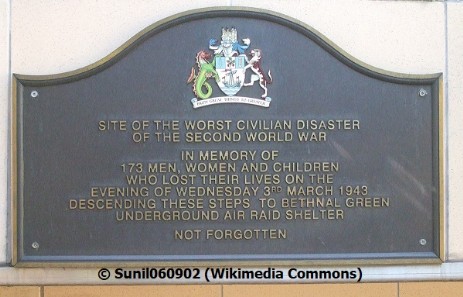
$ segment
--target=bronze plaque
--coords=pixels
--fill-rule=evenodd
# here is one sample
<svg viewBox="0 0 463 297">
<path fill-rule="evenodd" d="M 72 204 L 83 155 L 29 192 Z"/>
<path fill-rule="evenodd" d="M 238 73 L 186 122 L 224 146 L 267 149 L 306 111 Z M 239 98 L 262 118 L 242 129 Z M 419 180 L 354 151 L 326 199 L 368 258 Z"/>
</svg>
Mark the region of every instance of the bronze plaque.
<svg viewBox="0 0 463 297">
<path fill-rule="evenodd" d="M 14 75 L 13 189 L 15 212 L 15 261 L 23 265 L 86 265 L 106 263 L 197 263 L 301 263 L 305 261 L 436 262 L 442 257 L 441 223 L 440 122 L 441 74 L 416 76 L 396 74 L 374 69 L 348 56 L 308 26 L 272 12 L 223 8 L 186 13 L 155 24 L 142 32 L 102 61 L 70 73 L 47 76 Z"/>
</svg>

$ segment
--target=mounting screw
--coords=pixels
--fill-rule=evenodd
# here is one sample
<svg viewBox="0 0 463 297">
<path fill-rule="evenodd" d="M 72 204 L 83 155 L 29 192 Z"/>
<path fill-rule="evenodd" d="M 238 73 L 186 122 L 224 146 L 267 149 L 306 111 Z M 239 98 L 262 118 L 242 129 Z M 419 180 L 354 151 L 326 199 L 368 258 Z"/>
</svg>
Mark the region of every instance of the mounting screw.
<svg viewBox="0 0 463 297">
<path fill-rule="evenodd" d="M 34 98 L 38 97 L 39 93 L 37 92 L 39 91 L 33 90 L 30 95 L 31 95 L 32 98 Z"/>
<path fill-rule="evenodd" d="M 36 249 L 36 251 L 39 247 L 40 246 L 38 242 L 33 242 L 32 244 L 32 248 Z"/>
<path fill-rule="evenodd" d="M 426 239 L 420 239 L 419 243 L 423 246 L 425 246 L 427 243 Z"/>
<path fill-rule="evenodd" d="M 421 88 L 419 92 L 419 96 L 422 97 L 426 96 L 428 93 L 425 89 Z"/>
</svg>

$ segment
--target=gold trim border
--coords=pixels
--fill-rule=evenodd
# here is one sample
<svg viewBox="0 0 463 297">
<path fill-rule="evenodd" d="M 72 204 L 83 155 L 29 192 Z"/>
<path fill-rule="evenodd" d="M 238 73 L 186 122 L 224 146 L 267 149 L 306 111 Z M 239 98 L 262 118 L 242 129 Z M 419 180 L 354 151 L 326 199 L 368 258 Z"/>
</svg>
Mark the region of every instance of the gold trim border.
<svg viewBox="0 0 463 297">
<path fill-rule="evenodd" d="M 268 10 L 239 6 L 228 6 L 224 7 L 213 7 L 190 10 L 170 16 L 156 22 L 142 30 L 105 57 L 87 66 L 72 71 L 48 75 L 31 75 L 13 74 L 12 85 L 12 98 L 10 122 L 11 132 L 10 138 L 11 142 L 10 169 L 11 178 L 10 183 L 12 200 L 11 207 L 12 265 L 16 267 L 32 268 L 41 267 L 53 268 L 70 267 L 77 268 L 122 267 L 178 267 L 193 266 L 202 267 L 223 267 L 228 266 L 239 267 L 259 267 L 270 266 L 275 267 L 304 266 L 329 267 L 334 266 L 339 267 L 360 265 L 364 266 L 383 265 L 409 265 L 442 264 L 445 260 L 445 216 L 444 145 L 443 141 L 444 125 L 444 86 L 442 73 L 426 74 L 408 74 L 389 71 L 372 66 L 352 56 L 314 28 L 296 19 L 286 15 Z M 336 259 L 324 260 L 320 259 L 310 260 L 254 260 L 250 261 L 240 260 L 174 261 L 52 261 L 31 261 L 23 262 L 19 261 L 18 214 L 18 149 L 18 86 L 19 80 L 37 82 L 72 78 L 101 67 L 114 59 L 128 49 L 132 45 L 155 29 L 174 20 L 196 14 L 221 11 L 237 12 L 241 11 L 261 14 L 280 18 L 300 26 L 316 35 L 320 40 L 352 63 L 377 74 L 393 78 L 415 80 L 437 80 L 438 94 L 438 157 L 439 191 L 438 195 L 439 233 L 436 237 L 439 241 L 439 256 L 430 258 L 346 259 Z"/>
<path fill-rule="evenodd" d="M 446 211 L 445 198 L 445 190 L 446 182 L 444 178 L 445 174 L 445 170 L 444 141 L 445 126 L 444 113 L 445 115 L 444 106 L 444 87 L 443 74 L 439 78 L 438 85 L 439 91 L 438 98 L 439 102 L 438 123 L 438 151 L 439 173 L 439 189 L 438 196 L 439 204 L 438 202 L 439 208 L 439 256 L 441 261 L 445 262 L 447 256 L 446 253 L 446 232 L 445 226 L 446 220 L 445 215 Z"/>
<path fill-rule="evenodd" d="M 12 198 L 11 203 L 11 211 L 10 209 L 12 223 L 11 221 L 11 229 L 12 249 L 11 253 L 12 259 L 12 265 L 14 265 L 18 262 L 18 258 L 17 251 L 19 246 L 18 237 L 18 228 L 17 224 L 18 220 L 17 206 L 18 194 L 17 190 L 18 182 L 18 176 L 17 178 L 18 170 L 18 159 L 17 140 L 18 136 L 17 121 L 17 80 L 13 76 L 12 85 L 12 96 L 10 122 L 10 146 L 11 144 L 10 153 L 10 194 Z"/>
</svg>

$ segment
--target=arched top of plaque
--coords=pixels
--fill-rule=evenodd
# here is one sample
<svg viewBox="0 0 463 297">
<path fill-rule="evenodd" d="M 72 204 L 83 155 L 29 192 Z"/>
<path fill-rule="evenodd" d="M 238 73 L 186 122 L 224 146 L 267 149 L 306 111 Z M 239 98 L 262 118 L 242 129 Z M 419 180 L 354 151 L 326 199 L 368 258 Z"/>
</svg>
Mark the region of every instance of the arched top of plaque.
<svg viewBox="0 0 463 297">
<path fill-rule="evenodd" d="M 214 20 L 230 20 L 223 22 L 218 22 L 214 29 L 216 33 L 207 40 L 201 40 L 204 44 L 204 48 L 212 49 L 213 45 L 208 45 L 213 39 L 220 44 L 220 37 L 223 24 L 237 29 L 239 38 L 237 41 L 243 45 L 240 39 L 246 36 L 250 38 L 249 52 L 243 53 L 250 55 L 253 38 L 243 29 L 239 30 L 241 21 L 248 20 L 254 28 L 253 32 L 264 34 L 272 31 L 268 28 L 261 28 L 262 24 L 271 24 L 284 27 L 300 34 L 302 38 L 308 38 L 335 58 L 352 69 L 365 75 L 385 81 L 402 84 L 424 84 L 432 82 L 441 76 L 441 73 L 418 75 L 393 72 L 377 68 L 363 62 L 347 53 L 325 36 L 310 26 L 294 18 L 272 11 L 247 7 L 213 7 L 193 10 L 170 16 L 155 23 L 141 31 L 107 56 L 96 62 L 85 67 L 72 71 L 58 74 L 46 75 L 29 75 L 15 74 L 15 77 L 27 85 L 36 86 L 65 83 L 87 77 L 104 70 L 117 62 L 147 40 L 178 26 L 182 26 L 191 36 L 201 36 L 200 31 L 209 31 L 212 27 L 208 24 L 208 28 L 198 25 L 202 22 Z M 278 35 L 264 35 L 263 40 L 268 47 L 276 46 L 285 47 L 292 59 L 297 59 L 294 40 L 286 40 L 290 43 L 283 42 L 284 36 Z M 171 36 L 171 45 L 166 44 L 166 52 L 152 53 L 160 58 L 169 58 L 170 50 L 182 51 L 184 55 L 196 55 L 196 51 L 191 52 L 189 46 L 175 36 Z M 268 52 L 269 48 L 265 48 L 263 53 Z"/>
</svg>

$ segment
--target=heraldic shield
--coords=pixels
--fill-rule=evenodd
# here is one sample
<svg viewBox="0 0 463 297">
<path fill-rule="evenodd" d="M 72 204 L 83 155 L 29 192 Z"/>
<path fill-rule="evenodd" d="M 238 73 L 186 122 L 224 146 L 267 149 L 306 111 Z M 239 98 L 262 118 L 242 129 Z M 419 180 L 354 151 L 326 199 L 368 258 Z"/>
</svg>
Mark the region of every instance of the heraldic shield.
<svg viewBox="0 0 463 297">
<path fill-rule="evenodd" d="M 193 91 L 196 97 L 190 100 L 195 108 L 224 103 L 233 103 L 250 104 L 265 107 L 270 107 L 271 98 L 267 95 L 267 84 L 272 84 L 272 77 L 269 69 L 268 74 L 264 73 L 261 67 L 261 50 L 256 48 L 250 51 L 249 56 L 245 53 L 249 48 L 251 40 L 247 37 L 238 42 L 238 34 L 236 28 L 222 28 L 221 40 L 213 38 L 209 39 L 209 50 L 201 50 L 196 53 L 196 63 L 192 68 L 186 84 L 193 83 Z M 240 96 L 235 97 L 242 87 L 253 86 L 256 81 L 264 92 L 260 98 L 252 98 Z M 214 91 L 212 79 L 227 97 L 211 97 Z M 251 76 L 246 79 L 246 73 L 249 68 Z"/>
<path fill-rule="evenodd" d="M 231 96 L 235 95 L 242 87 L 244 83 L 246 70 L 245 68 L 246 62 L 244 54 L 234 57 L 216 56 L 215 58 L 216 70 L 218 74 L 219 78 L 217 81 L 217 83 L 220 88 L 226 95 Z"/>
</svg>

